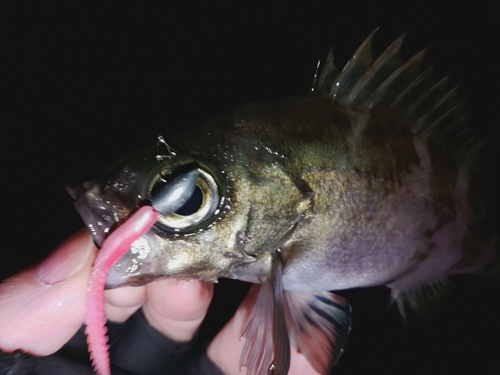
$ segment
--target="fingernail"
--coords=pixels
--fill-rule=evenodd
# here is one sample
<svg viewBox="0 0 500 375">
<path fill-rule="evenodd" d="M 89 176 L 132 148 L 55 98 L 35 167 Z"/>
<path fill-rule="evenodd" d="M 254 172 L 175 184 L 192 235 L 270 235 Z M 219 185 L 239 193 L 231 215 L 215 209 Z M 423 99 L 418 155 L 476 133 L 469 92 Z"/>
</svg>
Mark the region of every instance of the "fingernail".
<svg viewBox="0 0 500 375">
<path fill-rule="evenodd" d="M 94 251 L 94 245 L 91 236 L 84 231 L 80 231 L 69 238 L 55 249 L 51 255 L 35 268 L 35 278 L 43 283 L 51 285 L 58 283 L 72 276 L 81 270 L 85 266 L 93 261 Z"/>
</svg>

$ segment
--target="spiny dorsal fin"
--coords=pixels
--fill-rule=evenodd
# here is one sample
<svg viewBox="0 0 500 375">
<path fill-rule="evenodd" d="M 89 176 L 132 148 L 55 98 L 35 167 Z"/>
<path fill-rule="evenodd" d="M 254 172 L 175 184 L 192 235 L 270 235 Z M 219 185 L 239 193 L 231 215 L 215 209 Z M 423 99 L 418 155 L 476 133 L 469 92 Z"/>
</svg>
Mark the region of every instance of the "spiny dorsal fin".
<svg viewBox="0 0 500 375">
<path fill-rule="evenodd" d="M 463 103 L 458 100 L 458 86 L 449 89 L 449 76 L 445 77 L 437 82 L 432 78 L 432 66 L 422 71 L 422 61 L 427 49 L 422 50 L 406 61 L 402 60 L 400 51 L 405 35 L 398 38 L 379 56 L 375 59 L 372 53 L 372 42 L 376 29 L 358 48 L 340 73 L 335 67 L 333 54 L 331 50 L 324 65 L 319 65 L 313 83 L 312 91 L 332 98 L 335 102 L 358 111 L 370 111 L 397 116 L 403 126 L 407 126 L 414 134 L 419 134 L 440 144 L 446 149 L 461 158 L 467 158 L 477 151 L 478 142 L 464 123 Z"/>
</svg>

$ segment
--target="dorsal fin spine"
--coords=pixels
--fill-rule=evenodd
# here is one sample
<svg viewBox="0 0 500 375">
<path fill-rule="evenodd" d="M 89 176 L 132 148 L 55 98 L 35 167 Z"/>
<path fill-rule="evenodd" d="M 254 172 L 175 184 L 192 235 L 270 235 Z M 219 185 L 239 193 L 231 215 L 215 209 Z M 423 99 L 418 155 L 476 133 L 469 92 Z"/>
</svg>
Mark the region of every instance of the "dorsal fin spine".
<svg viewBox="0 0 500 375">
<path fill-rule="evenodd" d="M 451 108 L 453 108 L 457 100 L 458 85 L 453 88 L 444 94 L 435 104 L 431 106 L 425 114 L 415 121 L 415 125 L 414 127 L 415 131 L 423 131 L 428 129 L 440 116 Z"/>
<path fill-rule="evenodd" d="M 333 98 L 339 103 L 344 104 L 352 89 L 366 70 L 367 70 L 373 59 L 372 50 L 372 40 L 376 31 L 375 29 L 365 40 L 356 51 L 345 66 L 341 73 L 334 82 Z"/>
<path fill-rule="evenodd" d="M 368 108 L 372 109 L 376 107 L 381 108 L 386 108 L 392 103 L 399 93 L 418 77 L 421 72 L 421 64 L 427 50 L 422 50 L 411 58 L 397 69 L 381 84 L 378 87 L 368 100 L 366 104 Z"/>
<path fill-rule="evenodd" d="M 427 131 L 437 132 L 436 133 L 442 136 L 448 131 L 450 126 L 452 126 L 458 122 L 460 118 L 463 114 L 464 101 L 461 101 L 440 116 L 432 123 L 428 126 Z"/>
<path fill-rule="evenodd" d="M 410 121 L 415 122 L 433 106 L 446 92 L 446 88 L 449 80 L 449 76 L 446 76 L 436 83 L 428 90 L 417 99 L 414 103 L 410 105 L 408 109 L 406 118 Z M 416 130 L 420 130 L 420 128 L 416 128 Z"/>
<path fill-rule="evenodd" d="M 339 72 L 335 66 L 334 61 L 333 46 L 329 52 L 324 62 L 318 61 L 317 67 L 312 84 L 311 91 L 321 95 L 329 96 L 333 96 L 334 83 L 339 74 Z"/>
<path fill-rule="evenodd" d="M 396 111 L 400 112 L 404 112 L 409 106 L 414 101 L 432 87 L 434 83 L 432 77 L 432 66 L 423 71 L 411 84 L 398 94 L 394 100 L 391 105 Z"/>
<path fill-rule="evenodd" d="M 400 54 L 401 52 L 401 46 L 406 35 L 405 33 L 392 43 L 373 63 L 365 72 L 361 78 L 351 91 L 348 101 L 350 106 L 357 106 L 364 103 L 371 95 L 402 63 Z"/>
</svg>

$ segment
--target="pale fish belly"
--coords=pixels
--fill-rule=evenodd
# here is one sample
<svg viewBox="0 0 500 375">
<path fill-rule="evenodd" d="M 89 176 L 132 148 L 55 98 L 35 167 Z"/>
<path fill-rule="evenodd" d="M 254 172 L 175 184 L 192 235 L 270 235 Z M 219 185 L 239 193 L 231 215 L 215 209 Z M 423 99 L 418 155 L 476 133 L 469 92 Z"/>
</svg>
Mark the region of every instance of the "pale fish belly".
<svg viewBox="0 0 500 375">
<path fill-rule="evenodd" d="M 430 157 L 424 142 L 415 137 L 413 142 L 420 158 L 420 163 L 410 168 L 410 172 L 401 182 L 398 188 L 392 190 L 388 195 L 382 194 L 384 182 L 371 181 L 361 182 L 359 177 L 353 176 L 353 184 L 345 184 L 336 196 L 330 212 L 324 215 L 319 215 L 297 234 L 303 237 L 300 242 L 307 243 L 305 237 L 313 238 L 299 256 L 291 256 L 285 268 L 283 285 L 287 290 L 298 291 L 336 290 L 389 284 L 396 281 L 410 285 L 442 277 L 461 260 L 463 239 L 467 232 L 466 224 L 467 218 L 464 182 L 458 180 L 455 194 L 459 213 L 454 221 L 435 231 L 438 221 L 432 200 L 431 183 L 432 167 Z M 317 230 L 315 220 L 331 222 L 332 231 L 327 234 Z"/>
</svg>

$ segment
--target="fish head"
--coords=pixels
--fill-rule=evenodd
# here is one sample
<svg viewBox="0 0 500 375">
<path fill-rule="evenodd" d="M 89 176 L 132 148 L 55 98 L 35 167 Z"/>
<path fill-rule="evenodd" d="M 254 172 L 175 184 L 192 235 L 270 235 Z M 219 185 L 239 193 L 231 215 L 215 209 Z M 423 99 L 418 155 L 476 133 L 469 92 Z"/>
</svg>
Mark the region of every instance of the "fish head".
<svg viewBox="0 0 500 375">
<path fill-rule="evenodd" d="M 168 144 L 157 142 L 121 160 L 102 178 L 71 190 L 78 211 L 98 246 L 141 205 L 150 204 L 157 208 L 167 199 L 162 192 L 190 176 L 194 178 L 189 191 L 180 198 L 168 192 L 168 201 L 174 205 L 164 212 L 160 207 L 158 221 L 149 232 L 135 242 L 127 253 L 116 262 L 107 276 L 106 287 L 111 288 L 128 285 L 141 285 L 160 277 L 194 278 L 212 282 L 221 277 L 228 277 L 254 280 L 266 276 L 270 269 L 271 252 L 283 244 L 302 217 L 311 197 L 286 169 L 287 158 L 271 149 L 260 136 L 265 130 L 262 124 L 242 126 L 242 121 L 233 118 L 213 122 L 193 132 L 169 138 L 168 150 L 158 150 Z"/>
</svg>

